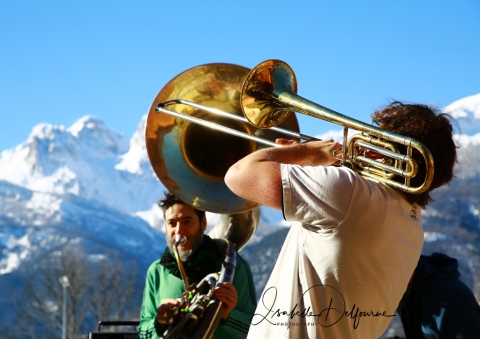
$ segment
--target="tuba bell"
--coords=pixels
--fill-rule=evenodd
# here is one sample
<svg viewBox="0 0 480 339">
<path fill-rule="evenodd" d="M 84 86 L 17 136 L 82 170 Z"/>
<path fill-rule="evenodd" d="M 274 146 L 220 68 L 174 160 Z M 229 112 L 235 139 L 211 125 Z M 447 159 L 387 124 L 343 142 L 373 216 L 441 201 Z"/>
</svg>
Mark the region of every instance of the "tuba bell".
<svg viewBox="0 0 480 339">
<path fill-rule="evenodd" d="M 239 197 L 229 190 L 223 181 L 228 168 L 240 159 L 265 145 L 216 130 L 201 125 L 188 119 L 200 120 L 226 127 L 233 131 L 268 140 L 273 144 L 275 139 L 283 135 L 278 131 L 254 127 L 244 118 L 240 104 L 241 89 L 243 81 L 249 72 L 247 68 L 238 65 L 215 63 L 195 67 L 178 75 L 163 87 L 151 105 L 146 124 L 146 148 L 153 170 L 167 189 L 178 197 L 196 208 L 215 213 L 237 213 L 257 208 L 258 204 Z M 299 129 L 296 117 L 291 114 L 279 127 L 295 131 Z M 206 111 L 203 107 L 227 112 L 240 119 L 236 120 Z M 168 112 L 157 110 L 158 106 L 166 102 L 170 103 Z M 190 102 L 197 106 L 187 105 L 182 102 Z"/>
</svg>

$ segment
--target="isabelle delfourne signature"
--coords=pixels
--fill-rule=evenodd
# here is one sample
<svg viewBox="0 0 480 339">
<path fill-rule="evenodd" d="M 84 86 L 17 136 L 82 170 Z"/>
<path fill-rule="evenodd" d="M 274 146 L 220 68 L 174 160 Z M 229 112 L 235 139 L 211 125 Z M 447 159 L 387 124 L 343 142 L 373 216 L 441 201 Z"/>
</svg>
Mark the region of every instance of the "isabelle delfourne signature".
<svg viewBox="0 0 480 339">
<path fill-rule="evenodd" d="M 262 297 L 262 303 L 266 310 L 265 314 L 255 313 L 250 324 L 257 325 L 262 322 L 266 321 L 273 325 L 279 325 L 275 318 L 286 316 L 293 320 L 294 318 L 311 319 L 306 325 L 319 325 L 323 327 L 329 327 L 334 325 L 340 321 L 344 317 L 353 319 L 353 326 L 355 330 L 359 326 L 361 317 L 394 317 L 395 315 L 386 314 L 386 311 L 372 311 L 374 310 L 363 311 L 354 304 L 349 311 L 342 295 L 336 288 L 328 285 L 315 285 L 304 292 L 304 294 L 314 289 L 327 289 L 329 293 L 330 298 L 323 309 L 320 309 L 318 313 L 314 313 L 310 306 L 300 309 L 297 304 L 290 310 L 274 309 L 277 296 L 277 289 L 273 287 L 268 288 L 264 293 Z"/>
</svg>

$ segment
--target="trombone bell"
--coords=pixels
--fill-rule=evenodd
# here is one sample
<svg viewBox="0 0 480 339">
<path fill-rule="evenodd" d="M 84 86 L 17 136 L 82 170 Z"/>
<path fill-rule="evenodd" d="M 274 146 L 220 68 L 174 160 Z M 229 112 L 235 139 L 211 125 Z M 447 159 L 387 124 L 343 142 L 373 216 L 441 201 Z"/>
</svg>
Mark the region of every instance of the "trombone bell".
<svg viewBox="0 0 480 339">
<path fill-rule="evenodd" d="M 293 111 L 288 107 L 284 107 L 273 102 L 279 95 L 285 92 L 297 93 L 297 82 L 295 74 L 291 68 L 286 63 L 275 60 L 268 60 L 261 63 L 249 72 L 242 86 L 242 110 L 244 115 L 252 125 L 261 128 L 270 128 L 276 126 L 287 118 Z"/>
</svg>

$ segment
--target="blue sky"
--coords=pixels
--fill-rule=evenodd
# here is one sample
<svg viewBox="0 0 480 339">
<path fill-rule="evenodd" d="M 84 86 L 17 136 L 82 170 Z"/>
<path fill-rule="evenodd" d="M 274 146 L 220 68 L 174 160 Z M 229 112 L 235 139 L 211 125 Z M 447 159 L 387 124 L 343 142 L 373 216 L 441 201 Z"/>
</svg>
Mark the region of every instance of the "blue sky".
<svg viewBox="0 0 480 339">
<path fill-rule="evenodd" d="M 440 0 L 364 1 L 214 1 L 131 1 L 84 0 L 80 1 L 6 1 L 0 1 L 0 151 L 13 147 L 26 140 L 34 125 L 45 122 L 68 127 L 86 114 L 98 117 L 114 130 L 131 136 L 160 89 L 173 77 L 191 67 L 211 62 L 227 62 L 252 68 L 263 60 L 275 58 L 286 61 L 295 71 L 301 96 L 349 116 L 368 122 L 370 111 L 394 99 L 431 104 L 443 107 L 461 98 L 480 93 L 480 2 L 476 0 L 444 1 Z M 336 127 L 309 117 L 299 116 L 301 132 L 316 136 Z"/>
</svg>

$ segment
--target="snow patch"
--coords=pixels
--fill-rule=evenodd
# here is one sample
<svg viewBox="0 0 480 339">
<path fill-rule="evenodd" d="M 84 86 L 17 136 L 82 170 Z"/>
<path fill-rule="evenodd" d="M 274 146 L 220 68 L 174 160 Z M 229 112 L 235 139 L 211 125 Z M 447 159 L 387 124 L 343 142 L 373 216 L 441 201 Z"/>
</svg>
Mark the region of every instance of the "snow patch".
<svg viewBox="0 0 480 339">
<path fill-rule="evenodd" d="M 431 242 L 440 241 L 444 241 L 448 238 L 447 235 L 441 233 L 435 232 L 424 232 L 424 242 Z"/>
</svg>

